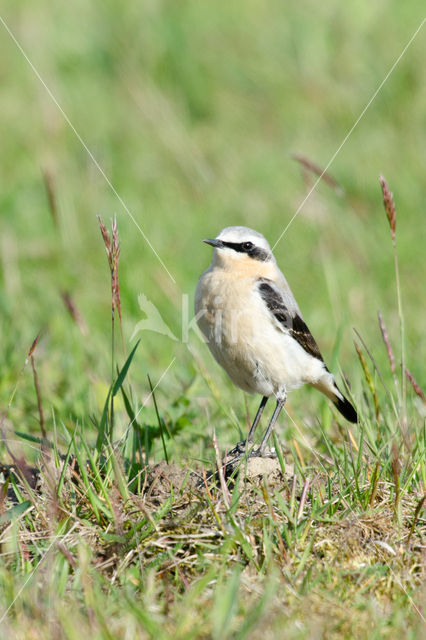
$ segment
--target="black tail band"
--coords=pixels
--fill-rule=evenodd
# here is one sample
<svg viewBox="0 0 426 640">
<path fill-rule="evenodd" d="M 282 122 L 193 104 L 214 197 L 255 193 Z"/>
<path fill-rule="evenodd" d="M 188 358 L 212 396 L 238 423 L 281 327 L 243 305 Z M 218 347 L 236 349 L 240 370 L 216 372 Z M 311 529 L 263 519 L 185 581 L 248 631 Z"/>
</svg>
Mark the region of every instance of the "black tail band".
<svg viewBox="0 0 426 640">
<path fill-rule="evenodd" d="M 335 406 L 344 417 L 349 421 L 353 423 L 357 423 L 357 413 L 352 404 L 343 396 L 343 399 L 337 398 L 334 402 Z"/>
</svg>

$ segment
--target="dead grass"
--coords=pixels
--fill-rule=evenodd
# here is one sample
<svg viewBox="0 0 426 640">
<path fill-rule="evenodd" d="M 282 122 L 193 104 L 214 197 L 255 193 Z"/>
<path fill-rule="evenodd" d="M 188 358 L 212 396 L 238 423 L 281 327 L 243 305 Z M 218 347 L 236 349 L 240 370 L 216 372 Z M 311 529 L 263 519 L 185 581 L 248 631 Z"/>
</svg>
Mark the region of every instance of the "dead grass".
<svg viewBox="0 0 426 640">
<path fill-rule="evenodd" d="M 390 371 L 382 373 L 372 351 L 359 334 L 356 346 L 364 379 L 363 394 L 356 406 L 361 421 L 352 431 L 330 417 L 317 425 L 314 448 L 303 438 L 291 438 L 285 451 L 276 439 L 277 459 L 243 458 L 237 467 L 221 456 L 217 436 L 213 436 L 211 462 L 194 463 L 192 457 L 168 464 L 168 445 L 183 426 L 192 426 L 203 418 L 189 414 L 187 398 L 173 404 L 176 418 L 163 419 L 150 381 L 157 425 L 141 422 L 128 376 L 137 344 L 120 369 L 115 370 L 114 335 L 114 312 L 120 309 L 118 278 L 118 232 L 115 223 L 111 237 L 101 223 L 111 274 L 112 314 L 112 377 L 101 417 L 92 417 L 98 434 L 95 444 L 89 444 L 83 429 L 73 431 L 65 445 L 47 433 L 41 381 L 34 356 L 39 337 L 34 341 L 26 360 L 32 364 L 41 438 L 13 430 L 7 416 L 24 372 L 23 366 L 1 421 L 4 442 L 13 464 L 0 467 L 2 484 L 0 496 L 0 592 L 2 596 L 0 614 L 2 638 L 66 639 L 169 638 L 243 639 L 308 638 L 420 638 L 424 624 L 426 438 L 424 420 L 424 394 L 418 383 L 407 373 L 403 356 L 399 367 L 383 317 L 379 315 L 379 328 L 389 359 Z M 396 248 L 396 210 L 386 185 L 385 203 L 392 234 L 399 305 L 401 301 Z M 22 454 L 13 452 L 8 443 L 11 434 L 39 449 L 36 468 Z M 114 422 L 128 425 L 119 441 L 112 442 Z M 164 453 L 164 461 L 154 464 L 151 453 L 154 444 Z M 413 387 L 406 389 L 406 374 Z M 391 390 L 384 377 L 394 382 Z M 122 409 L 116 409 L 121 394 Z"/>
<path fill-rule="evenodd" d="M 20 517 L 3 523 L 0 541 L 3 566 L 17 569 L 24 581 L 34 567 L 40 578 L 28 585 L 15 618 L 8 618 L 3 637 L 69 637 L 62 599 L 87 610 L 78 624 L 97 637 L 126 637 L 129 620 L 123 626 L 118 619 L 103 628 L 101 612 L 109 617 L 111 604 L 117 597 L 141 637 L 155 637 L 161 627 L 161 637 L 218 637 L 279 638 L 284 623 L 289 637 L 366 638 L 382 624 L 380 637 L 393 637 L 395 604 L 403 602 L 407 625 L 413 630 L 421 619 L 421 591 L 425 575 L 425 522 L 419 518 L 412 533 L 413 518 L 418 500 L 416 493 L 405 493 L 401 500 L 401 521 L 398 525 L 392 505 L 392 485 L 388 482 L 378 482 L 374 504 L 366 510 L 347 509 L 337 487 L 332 488 L 331 502 L 338 500 L 338 509 L 331 515 L 321 514 L 318 504 L 324 505 L 328 477 L 317 474 L 310 486 L 301 513 L 300 506 L 304 485 L 290 467 L 286 475 L 280 473 L 275 459 L 248 464 L 232 490 L 232 503 L 228 509 L 219 482 L 200 485 L 201 469 L 191 471 L 161 462 L 147 473 L 142 493 L 124 498 L 113 481 L 109 488 L 110 514 L 97 512 L 87 494 L 87 482 L 76 468 L 67 470 L 59 500 L 56 492 L 65 461 L 55 467 L 51 458 L 42 468 L 36 492 L 21 482 L 16 485 L 20 500 L 27 498 L 31 505 Z M 48 616 L 52 636 L 46 633 L 43 588 L 49 582 L 48 598 L 53 607 Z M 64 566 L 67 570 L 62 595 L 54 590 Z M 126 591 L 131 588 L 134 606 L 140 607 L 141 621 L 127 601 Z M 39 601 L 40 610 L 35 614 L 33 598 Z M 87 603 L 88 591 L 93 599 L 92 608 Z"/>
</svg>

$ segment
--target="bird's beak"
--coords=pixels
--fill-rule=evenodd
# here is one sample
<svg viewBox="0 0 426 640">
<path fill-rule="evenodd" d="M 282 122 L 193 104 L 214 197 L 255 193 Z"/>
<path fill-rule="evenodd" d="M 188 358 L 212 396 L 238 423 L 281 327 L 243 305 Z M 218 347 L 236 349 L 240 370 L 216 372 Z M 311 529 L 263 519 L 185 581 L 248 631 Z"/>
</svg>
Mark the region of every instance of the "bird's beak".
<svg viewBox="0 0 426 640">
<path fill-rule="evenodd" d="M 216 248 L 222 248 L 223 246 L 223 242 L 217 239 L 205 239 L 202 241 Z"/>
</svg>

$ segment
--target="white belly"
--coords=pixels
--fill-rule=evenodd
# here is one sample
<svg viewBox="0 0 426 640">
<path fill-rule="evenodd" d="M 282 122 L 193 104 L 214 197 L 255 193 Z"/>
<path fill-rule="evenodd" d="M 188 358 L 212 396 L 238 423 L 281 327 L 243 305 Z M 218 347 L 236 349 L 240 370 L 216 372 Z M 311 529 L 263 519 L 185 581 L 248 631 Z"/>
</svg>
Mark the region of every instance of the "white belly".
<svg viewBox="0 0 426 640">
<path fill-rule="evenodd" d="M 240 279 L 237 287 L 232 283 L 218 291 L 213 285 L 211 272 L 207 272 L 201 278 L 197 289 L 195 310 L 199 316 L 197 320 L 200 328 L 214 357 L 225 370 L 233 382 L 247 392 L 270 396 L 283 390 L 290 391 L 306 383 L 315 384 L 325 373 L 324 363 L 310 355 L 283 329 L 279 328 L 257 291 L 253 281 L 245 283 L 247 295 L 243 295 L 244 289 Z"/>
</svg>

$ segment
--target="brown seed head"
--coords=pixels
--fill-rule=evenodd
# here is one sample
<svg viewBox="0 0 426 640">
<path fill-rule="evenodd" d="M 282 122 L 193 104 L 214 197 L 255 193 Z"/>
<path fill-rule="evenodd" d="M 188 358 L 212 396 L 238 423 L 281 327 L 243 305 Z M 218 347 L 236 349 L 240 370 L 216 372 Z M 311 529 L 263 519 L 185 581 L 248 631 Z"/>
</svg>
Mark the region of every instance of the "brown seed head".
<svg viewBox="0 0 426 640">
<path fill-rule="evenodd" d="M 110 268 L 110 270 L 112 270 L 112 266 L 111 243 L 110 235 L 100 216 L 98 215 L 97 217 L 104 242 Z"/>
<path fill-rule="evenodd" d="M 426 403 L 426 398 L 425 394 L 415 378 L 414 377 L 410 370 L 406 367 L 405 370 L 406 375 L 412 386 L 416 394 L 421 400 L 425 405 Z"/>
<path fill-rule="evenodd" d="M 118 229 L 115 217 L 112 222 L 112 238 L 111 236 L 99 215 L 97 216 L 105 246 L 111 275 L 112 301 L 112 311 L 114 311 L 116 307 L 121 321 L 121 301 L 118 274 L 118 267 L 120 251 L 120 245 L 118 239 Z"/>
<path fill-rule="evenodd" d="M 119 316 L 121 321 L 121 304 L 120 289 L 118 275 L 118 267 L 120 252 L 120 245 L 118 239 L 118 229 L 115 217 L 112 223 L 112 290 L 113 300 L 117 309 Z"/>
<path fill-rule="evenodd" d="M 41 334 L 41 330 L 37 335 L 32 344 L 27 355 L 26 363 L 27 363 L 32 356 L 38 343 Z"/>
<path fill-rule="evenodd" d="M 381 185 L 385 210 L 389 223 L 391 231 L 392 239 L 395 240 L 396 232 L 396 210 L 393 198 L 393 194 L 389 190 L 386 180 L 383 176 L 379 176 L 379 180 Z"/>
</svg>

